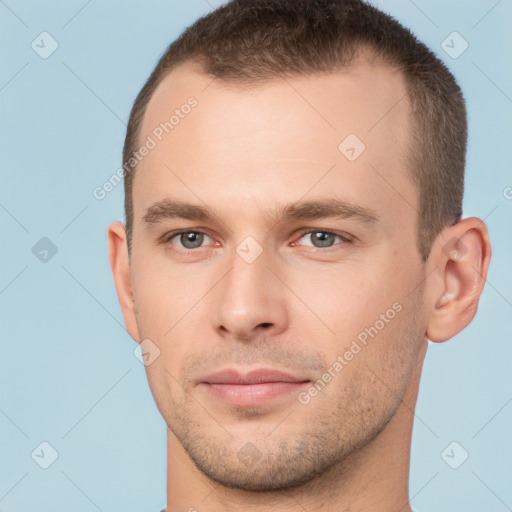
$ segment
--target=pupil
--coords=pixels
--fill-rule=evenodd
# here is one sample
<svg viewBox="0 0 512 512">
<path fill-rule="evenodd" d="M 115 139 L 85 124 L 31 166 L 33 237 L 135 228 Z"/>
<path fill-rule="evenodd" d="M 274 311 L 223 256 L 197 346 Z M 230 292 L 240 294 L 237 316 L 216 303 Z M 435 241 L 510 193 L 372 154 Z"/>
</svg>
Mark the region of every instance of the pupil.
<svg viewBox="0 0 512 512">
<path fill-rule="evenodd" d="M 203 239 L 203 235 L 199 233 L 191 232 L 188 233 L 182 233 L 182 234 L 180 238 L 182 239 L 180 240 L 184 247 L 189 248 L 195 248 L 200 247 Z"/>
<path fill-rule="evenodd" d="M 333 234 L 320 232 L 315 232 L 317 233 L 314 233 L 316 242 L 319 242 L 318 247 L 326 247 L 330 246 L 333 240 L 332 241 Z"/>
</svg>

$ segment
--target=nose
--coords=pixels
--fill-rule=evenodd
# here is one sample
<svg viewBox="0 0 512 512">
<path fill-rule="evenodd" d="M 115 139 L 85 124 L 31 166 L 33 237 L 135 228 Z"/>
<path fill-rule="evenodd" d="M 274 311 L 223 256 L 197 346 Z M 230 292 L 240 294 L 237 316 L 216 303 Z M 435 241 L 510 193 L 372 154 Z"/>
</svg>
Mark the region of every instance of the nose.
<svg viewBox="0 0 512 512">
<path fill-rule="evenodd" d="M 272 265 L 272 257 L 266 248 L 255 261 L 249 262 L 235 253 L 230 261 L 231 269 L 224 277 L 215 288 L 214 306 L 216 311 L 213 316 L 216 331 L 224 338 L 230 338 L 242 341 L 249 341 L 262 336 L 276 336 L 288 328 L 288 296 L 285 292 L 285 287 L 277 276 L 279 269 Z"/>
</svg>

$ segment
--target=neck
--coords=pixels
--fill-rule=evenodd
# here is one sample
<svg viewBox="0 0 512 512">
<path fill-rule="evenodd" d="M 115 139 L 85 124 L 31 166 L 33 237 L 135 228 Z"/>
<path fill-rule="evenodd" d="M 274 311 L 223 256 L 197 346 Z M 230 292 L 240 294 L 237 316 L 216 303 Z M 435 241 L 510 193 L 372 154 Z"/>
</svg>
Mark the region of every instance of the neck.
<svg viewBox="0 0 512 512">
<path fill-rule="evenodd" d="M 225 512 L 236 510 L 255 512 L 305 512 L 326 512 L 334 510 L 338 512 L 367 512 L 377 510 L 381 512 L 411 512 L 408 494 L 410 447 L 414 414 L 423 360 L 426 350 L 425 344 L 402 401 L 394 416 L 381 433 L 365 446 L 354 452 L 344 460 L 313 480 L 301 486 L 280 491 L 258 492 L 227 488 L 211 480 L 196 468 L 171 430 L 167 432 L 168 461 L 167 484 L 167 512 Z"/>
</svg>

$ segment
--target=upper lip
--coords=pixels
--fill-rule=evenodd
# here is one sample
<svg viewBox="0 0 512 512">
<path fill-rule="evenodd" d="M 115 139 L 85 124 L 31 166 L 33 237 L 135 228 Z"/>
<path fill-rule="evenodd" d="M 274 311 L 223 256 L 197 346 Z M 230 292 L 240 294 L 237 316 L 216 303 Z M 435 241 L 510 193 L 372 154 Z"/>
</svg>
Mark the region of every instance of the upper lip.
<svg viewBox="0 0 512 512">
<path fill-rule="evenodd" d="M 309 379 L 294 376 L 285 372 L 273 369 L 257 369 L 244 374 L 234 369 L 226 369 L 220 371 L 214 372 L 203 379 L 202 382 L 212 384 L 234 384 L 245 385 L 266 383 L 275 382 L 285 382 L 296 383 L 309 381 Z"/>
</svg>

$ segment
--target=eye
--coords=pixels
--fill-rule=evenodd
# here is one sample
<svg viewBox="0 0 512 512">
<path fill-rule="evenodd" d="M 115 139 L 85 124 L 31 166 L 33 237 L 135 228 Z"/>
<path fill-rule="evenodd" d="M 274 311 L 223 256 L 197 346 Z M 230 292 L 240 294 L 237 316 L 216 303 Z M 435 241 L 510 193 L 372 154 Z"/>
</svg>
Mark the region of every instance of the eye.
<svg viewBox="0 0 512 512">
<path fill-rule="evenodd" d="M 300 240 L 304 239 L 312 241 L 310 246 L 317 248 L 329 248 L 335 245 L 336 239 L 342 240 L 340 241 L 343 243 L 351 241 L 346 237 L 327 231 L 313 230 L 302 234 Z M 310 245 L 308 244 L 302 244 L 305 245 Z"/>
<path fill-rule="evenodd" d="M 206 237 L 208 240 L 210 237 L 203 233 L 198 231 L 184 231 L 177 233 L 171 234 L 167 237 L 167 241 L 170 242 L 176 238 L 177 242 L 173 242 L 173 244 L 184 249 L 195 249 L 200 248 Z"/>
<path fill-rule="evenodd" d="M 352 241 L 349 235 L 341 235 L 329 231 L 317 230 L 311 230 L 303 233 L 299 239 L 292 245 L 304 245 L 319 249 L 326 248 L 331 248 L 336 245 L 343 245 Z M 179 249 L 187 252 L 204 247 L 204 242 L 213 241 L 208 235 L 200 231 L 195 231 L 189 230 L 169 233 L 160 239 L 162 243 L 171 243 Z M 310 243 L 300 241 L 308 239 Z"/>
</svg>

